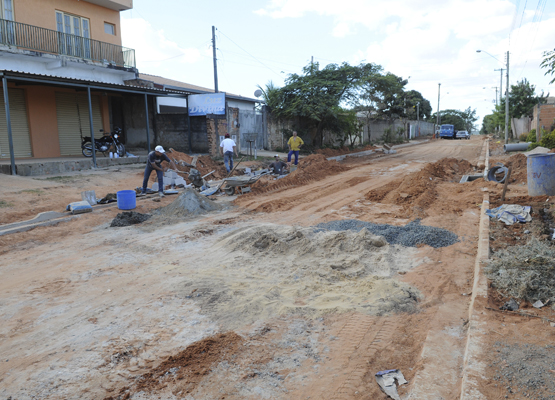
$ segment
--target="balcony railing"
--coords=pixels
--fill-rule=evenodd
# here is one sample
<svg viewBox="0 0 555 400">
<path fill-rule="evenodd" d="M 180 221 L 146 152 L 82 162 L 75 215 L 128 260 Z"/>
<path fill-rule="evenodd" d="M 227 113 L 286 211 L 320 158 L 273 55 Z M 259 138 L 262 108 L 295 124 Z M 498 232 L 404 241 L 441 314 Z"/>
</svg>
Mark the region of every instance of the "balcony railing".
<svg viewBox="0 0 555 400">
<path fill-rule="evenodd" d="M 135 68 L 135 50 L 79 36 L 64 33 L 48 29 L 7 20 L 0 19 L 0 44 L 12 46 L 22 49 L 31 50 L 53 54 L 62 55 L 85 59 L 126 68 Z"/>
</svg>

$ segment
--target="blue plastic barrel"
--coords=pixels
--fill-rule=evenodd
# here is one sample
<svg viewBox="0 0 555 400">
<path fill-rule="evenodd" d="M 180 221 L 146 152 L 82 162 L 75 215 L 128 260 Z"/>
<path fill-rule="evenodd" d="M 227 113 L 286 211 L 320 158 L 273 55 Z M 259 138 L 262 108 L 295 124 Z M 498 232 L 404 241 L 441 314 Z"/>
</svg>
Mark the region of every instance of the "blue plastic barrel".
<svg viewBox="0 0 555 400">
<path fill-rule="evenodd" d="M 130 210 L 136 208 L 136 194 L 134 190 L 123 190 L 117 192 L 117 205 L 120 210 Z"/>
<path fill-rule="evenodd" d="M 535 196 L 546 195 L 551 196 L 555 195 L 555 153 L 545 153 L 541 154 L 532 154 L 528 156 L 527 163 L 527 169 L 528 191 L 529 196 Z"/>
</svg>

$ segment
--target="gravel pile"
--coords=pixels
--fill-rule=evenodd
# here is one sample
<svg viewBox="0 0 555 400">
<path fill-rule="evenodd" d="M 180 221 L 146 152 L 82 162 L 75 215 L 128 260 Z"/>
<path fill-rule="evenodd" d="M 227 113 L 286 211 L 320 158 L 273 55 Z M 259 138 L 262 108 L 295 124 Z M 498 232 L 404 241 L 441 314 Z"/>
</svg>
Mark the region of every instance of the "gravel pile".
<svg viewBox="0 0 555 400">
<path fill-rule="evenodd" d="M 456 234 L 445 229 L 421 225 L 419 220 L 412 221 L 404 227 L 394 226 L 386 224 L 378 224 L 356 220 L 337 220 L 319 224 L 314 228 L 317 232 L 322 230 L 337 231 L 342 231 L 346 230 L 359 231 L 365 227 L 370 233 L 384 237 L 389 244 L 398 244 L 407 247 L 416 247 L 419 245 L 428 245 L 434 248 L 447 247 L 459 241 Z"/>
<path fill-rule="evenodd" d="M 497 354 L 496 360 L 489 367 L 495 369 L 494 380 L 499 381 L 499 387 L 505 389 L 507 394 L 504 398 L 527 398 L 541 400 L 555 400 L 555 383 L 552 370 L 555 370 L 555 345 L 538 346 L 529 344 L 515 345 L 511 345 L 499 342 L 496 342 L 494 346 L 495 354 Z"/>
</svg>

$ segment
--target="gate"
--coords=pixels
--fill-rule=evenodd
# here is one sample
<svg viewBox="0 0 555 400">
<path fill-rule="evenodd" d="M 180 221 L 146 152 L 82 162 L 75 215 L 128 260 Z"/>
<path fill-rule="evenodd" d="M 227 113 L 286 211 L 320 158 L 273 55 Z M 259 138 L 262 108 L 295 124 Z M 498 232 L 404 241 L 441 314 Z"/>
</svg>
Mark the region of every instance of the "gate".
<svg viewBox="0 0 555 400">
<path fill-rule="evenodd" d="M 239 130 L 240 134 L 240 148 L 244 150 L 249 149 L 249 144 L 248 140 L 254 139 L 256 137 L 255 141 L 252 145 L 252 148 L 260 149 L 264 149 L 264 140 L 263 123 L 262 114 L 255 112 L 256 111 L 239 110 L 239 122 L 240 126 Z"/>
</svg>

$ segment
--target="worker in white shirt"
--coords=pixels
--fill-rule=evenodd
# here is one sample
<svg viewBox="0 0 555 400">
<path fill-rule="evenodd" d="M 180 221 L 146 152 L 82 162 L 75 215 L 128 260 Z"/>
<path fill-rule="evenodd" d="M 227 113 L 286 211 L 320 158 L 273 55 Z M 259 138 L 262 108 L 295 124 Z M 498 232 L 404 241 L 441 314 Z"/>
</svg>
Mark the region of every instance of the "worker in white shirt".
<svg viewBox="0 0 555 400">
<path fill-rule="evenodd" d="M 224 158 L 224 164 L 226 168 L 228 175 L 233 168 L 233 156 L 234 154 L 238 156 L 237 147 L 236 149 L 236 144 L 234 140 L 230 139 L 230 135 L 226 133 L 224 140 L 220 144 L 220 151 Z"/>
</svg>

